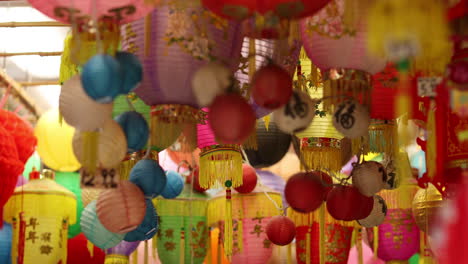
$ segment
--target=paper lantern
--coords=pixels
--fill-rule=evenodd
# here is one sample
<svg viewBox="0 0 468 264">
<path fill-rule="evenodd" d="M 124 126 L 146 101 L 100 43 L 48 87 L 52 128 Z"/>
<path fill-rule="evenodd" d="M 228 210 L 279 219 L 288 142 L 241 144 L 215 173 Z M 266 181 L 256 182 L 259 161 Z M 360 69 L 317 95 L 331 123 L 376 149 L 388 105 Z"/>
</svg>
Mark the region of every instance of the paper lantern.
<svg viewBox="0 0 468 264">
<path fill-rule="evenodd" d="M 122 181 L 119 185 L 117 189 L 107 190 L 100 194 L 96 204 L 96 210 L 100 221 L 105 228 L 112 232 L 123 234 L 133 230 L 139 226 L 142 222 L 146 213 L 146 208 L 144 195 L 136 185 L 128 181 Z"/>
<path fill-rule="evenodd" d="M 364 106 L 360 104 L 355 101 L 345 101 L 337 106 L 337 108 L 334 114 L 333 123 L 336 129 L 346 137 L 352 139 L 361 137 L 367 135 L 370 122 L 369 114 L 367 110 Z"/>
<path fill-rule="evenodd" d="M 355 166 L 351 174 L 353 181 L 353 185 L 364 195 L 370 197 L 378 192 L 384 188 L 384 184 L 387 180 L 387 173 L 383 165 L 377 162 L 373 161 L 367 161 L 369 162 L 364 162 Z"/>
<path fill-rule="evenodd" d="M 26 163 L 29 158 L 33 153 L 37 144 L 37 140 L 33 133 L 33 130 L 30 124 L 29 124 L 14 113 L 6 110 L 0 110 L 0 125 L 4 127 L 8 131 L 9 131 L 15 142 L 18 154 L 18 158 L 23 164 Z"/>
<path fill-rule="evenodd" d="M 138 58 L 134 54 L 127 52 L 116 52 L 115 57 L 118 62 L 120 66 L 121 73 L 123 74 L 122 78 L 122 82 L 120 90 L 120 94 L 127 94 L 135 89 L 142 80 L 143 76 L 143 70 L 142 65 Z"/>
<path fill-rule="evenodd" d="M 31 178 L 28 183 L 15 189 L 15 192 L 5 206 L 4 210 L 5 216 L 5 220 L 12 224 L 13 228 L 12 259 L 17 259 L 22 260 L 26 263 L 53 263 L 66 262 L 67 254 L 68 227 L 76 222 L 77 203 L 75 194 L 53 181 L 53 171 L 44 171 L 44 178 L 40 179 Z"/>
<path fill-rule="evenodd" d="M 286 182 L 281 176 L 277 175 L 270 171 L 264 170 L 258 170 L 257 168 L 257 173 L 263 185 L 272 189 L 281 194 L 283 207 L 286 208 L 289 206 L 285 198 L 284 192 L 285 188 Z"/>
<path fill-rule="evenodd" d="M 110 103 L 118 95 L 120 91 L 119 89 L 122 84 L 122 79 L 120 66 L 117 60 L 111 56 L 98 54 L 92 57 L 83 67 L 81 75 L 82 86 L 87 95 L 97 102 L 102 103 Z"/>
<path fill-rule="evenodd" d="M 84 208 L 82 198 L 82 192 L 80 186 L 80 174 L 73 172 L 55 172 L 55 181 L 62 186 L 66 188 L 70 191 L 74 193 L 77 199 L 77 205 L 76 210 L 77 220 L 75 224 L 69 226 L 68 233 L 68 239 L 72 238 L 76 236 L 81 232 L 80 223 L 81 214 Z"/>
<path fill-rule="evenodd" d="M 35 128 L 35 135 L 38 140 L 37 151 L 43 163 L 50 168 L 58 171 L 69 172 L 78 170 L 81 166 L 73 153 L 72 140 L 75 129 L 65 123 L 59 124 L 59 113 L 57 109 L 53 109 L 43 114 L 38 121 Z"/>
<path fill-rule="evenodd" d="M 399 86 L 399 74 L 397 69 L 395 65 L 388 63 L 384 70 L 373 75 L 372 78 L 373 87 L 371 93 L 371 98 L 372 96 L 370 111 L 371 118 L 385 120 L 397 118 L 397 115 L 395 109 L 395 104 L 398 90 Z"/>
<path fill-rule="evenodd" d="M 96 200 L 100 196 L 98 195 L 106 189 L 102 188 L 95 188 L 83 187 L 82 190 L 82 196 L 83 206 L 85 207 L 93 201 Z"/>
<path fill-rule="evenodd" d="M 287 201 L 291 208 L 293 208 L 297 211 L 306 213 L 311 212 L 317 209 L 322 203 L 324 199 L 325 191 L 325 187 L 322 182 L 318 175 L 312 172 L 307 173 L 298 173 L 289 178 L 286 184 L 285 189 L 285 196 Z"/>
<path fill-rule="evenodd" d="M 98 136 L 97 153 L 97 164 L 104 168 L 113 168 L 117 166 L 124 158 L 127 151 L 127 143 L 125 135 L 122 129 L 116 121 L 110 119 L 105 122 L 101 132 L 100 132 Z M 84 136 L 80 131 L 76 131 L 73 138 L 73 150 L 78 160 L 83 163 L 85 160 L 85 153 L 83 152 Z"/>
<path fill-rule="evenodd" d="M 112 248 L 105 250 L 106 254 L 105 261 L 106 264 L 114 264 L 129 263 L 129 257 L 131 253 L 135 251 L 138 247 L 140 243 L 140 241 L 132 242 L 122 241 L 116 246 Z"/>
<path fill-rule="evenodd" d="M 304 130 L 310 125 L 312 121 L 315 116 L 315 110 L 316 101 L 312 100 L 308 94 L 304 92 L 300 91 L 294 91 L 290 99 L 286 105 L 277 110 L 273 114 L 273 120 L 277 125 L 280 130 L 286 133 L 296 133 L 300 132 Z"/>
<path fill-rule="evenodd" d="M 257 175 L 255 170 L 252 166 L 245 164 L 242 165 L 243 173 L 243 182 L 241 186 L 235 188 L 236 191 L 240 193 L 248 193 L 252 192 L 255 188 L 257 184 Z"/>
<path fill-rule="evenodd" d="M 146 199 L 146 212 L 144 218 L 142 222 L 135 230 L 131 231 L 125 235 L 124 240 L 132 242 L 135 241 L 142 241 L 151 239 L 155 235 L 158 230 L 158 222 L 159 222 L 157 213 L 151 200 Z"/>
<path fill-rule="evenodd" d="M 115 118 L 116 122 L 120 125 L 124 132 L 126 136 L 128 148 L 128 152 L 134 152 L 142 150 L 146 145 L 148 141 L 149 135 L 149 128 L 147 122 L 141 114 L 135 111 L 127 112 L 120 115 Z"/>
<path fill-rule="evenodd" d="M 267 127 L 264 121 L 260 119 L 261 120 L 257 120 L 257 127 L 256 131 L 257 141 L 257 150 L 245 149 L 249 162 L 254 168 L 262 168 L 271 166 L 275 164 L 281 160 L 284 156 L 288 150 L 291 143 L 291 135 L 281 132 L 275 122 L 269 122 Z"/>
<path fill-rule="evenodd" d="M 434 224 L 435 216 L 437 212 L 443 205 L 444 200 L 441 193 L 437 189 L 433 184 L 429 184 L 428 189 L 419 189 L 414 197 L 412 205 L 412 211 L 415 222 L 419 229 L 427 233 L 431 233 Z"/>
<path fill-rule="evenodd" d="M 184 187 L 184 180 L 180 174 L 174 171 L 166 171 L 166 176 L 167 180 L 164 188 L 161 194 L 164 198 L 168 199 L 172 199 L 177 197 L 182 191 Z"/>
<path fill-rule="evenodd" d="M 280 66 L 270 63 L 257 70 L 253 76 L 251 89 L 252 97 L 259 106 L 269 109 L 277 109 L 286 104 L 289 100 L 292 94 L 292 78 L 288 72 Z"/>
<path fill-rule="evenodd" d="M 95 264 L 103 264 L 105 257 L 105 253 L 99 248 L 93 245 L 90 252 L 88 248 L 88 241 L 86 237 L 82 232 L 74 238 L 68 240 L 68 250 L 67 255 L 68 255 L 66 263 L 69 264 L 80 264 L 84 263 Z"/>
<path fill-rule="evenodd" d="M 242 144 L 249 136 L 255 126 L 255 115 L 251 107 L 242 96 L 232 93 L 234 94 L 225 94 L 217 96 L 210 107 L 210 113 L 208 117 L 209 124 L 218 141 L 224 144 Z"/>
<path fill-rule="evenodd" d="M 226 91 L 232 83 L 232 73 L 230 69 L 222 64 L 215 62 L 211 62 L 199 68 L 195 73 L 192 80 L 192 88 L 198 104 L 200 106 L 205 107 L 209 106 L 218 95 L 220 95 Z"/>
<path fill-rule="evenodd" d="M 387 212 L 387 206 L 385 202 L 382 197 L 381 197 L 377 195 L 373 196 L 373 198 L 374 202 L 373 207 L 371 213 L 367 217 L 363 219 L 359 219 L 358 222 L 361 226 L 368 228 L 371 228 L 379 225 L 382 224 L 385 219 Z"/>
<path fill-rule="evenodd" d="M 151 141 L 153 145 L 163 149 L 173 144 L 186 124 L 193 125 L 200 121 L 197 101 L 191 86 L 195 72 L 201 67 L 207 64 L 210 59 L 223 61 L 230 57 L 228 68 L 232 71 L 238 67 L 238 58 L 242 43 L 242 33 L 240 24 L 232 22 L 223 21 L 194 3 L 183 9 L 178 8 L 172 4 L 160 7 L 150 14 L 147 20 L 142 19 L 126 25 L 122 29 L 122 48 L 137 55 L 143 63 L 144 69 L 143 83 L 134 92 L 147 104 L 153 107 L 151 118 Z M 219 21 L 220 28 L 216 27 L 212 21 Z"/>
<path fill-rule="evenodd" d="M 64 120 L 70 125 L 81 131 L 93 131 L 102 127 L 103 123 L 111 118 L 112 108 L 113 107 L 112 103 L 103 104 L 96 102 L 86 94 L 83 88 L 80 77 L 79 75 L 75 75 L 63 84 L 61 90 L 59 101 L 59 110 Z"/>
<path fill-rule="evenodd" d="M 200 264 L 204 262 L 208 249 L 208 238 L 209 227 L 207 224 L 207 217 L 206 212 L 210 195 L 192 192 L 190 186 L 186 185 L 181 195 L 175 199 L 165 199 L 155 198 L 153 202 L 159 215 L 159 229 L 157 237 L 157 250 L 160 261 L 164 264 L 180 263 L 191 264 L 189 263 Z"/>
<path fill-rule="evenodd" d="M 89 203 L 83 211 L 81 218 L 81 230 L 85 235 L 87 239 L 97 247 L 101 249 L 106 249 L 111 248 L 119 244 L 124 238 L 125 234 L 114 233 L 106 229 L 101 223 L 98 217 L 96 207 L 96 200 Z"/>
<path fill-rule="evenodd" d="M 138 186 L 143 192 L 145 196 L 155 197 L 161 193 L 164 189 L 167 182 L 167 178 L 166 174 L 163 169 L 159 166 L 158 162 L 153 160 L 147 159 L 142 159 L 133 167 L 130 176 L 130 181 Z"/>
<path fill-rule="evenodd" d="M 355 188 L 351 186 L 336 186 L 328 193 L 326 205 L 329 213 L 332 217 L 338 220 L 349 221 L 363 219 L 369 216 L 373 208 L 374 202 L 373 197 L 367 197 L 363 195 Z"/>
<path fill-rule="evenodd" d="M 3 223 L 3 227 L 0 231 L 0 259 L 1 263 L 10 264 L 11 264 L 11 256 L 12 240 L 13 234 L 12 227 L 11 225 L 7 223 Z"/>
<path fill-rule="evenodd" d="M 268 238 L 273 244 L 283 246 L 289 244 L 294 240 L 296 233 L 295 225 L 288 217 L 284 216 L 277 216 L 270 219 L 266 228 L 266 231 Z"/>
</svg>

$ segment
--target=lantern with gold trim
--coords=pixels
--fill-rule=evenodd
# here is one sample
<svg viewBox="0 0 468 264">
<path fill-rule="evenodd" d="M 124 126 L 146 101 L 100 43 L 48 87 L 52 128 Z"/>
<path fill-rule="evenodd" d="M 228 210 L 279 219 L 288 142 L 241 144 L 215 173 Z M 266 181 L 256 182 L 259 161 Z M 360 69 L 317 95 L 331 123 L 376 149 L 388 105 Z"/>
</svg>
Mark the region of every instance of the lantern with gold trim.
<svg viewBox="0 0 468 264">
<path fill-rule="evenodd" d="M 412 213 L 416 223 L 420 230 L 431 233 L 432 228 L 434 223 L 436 213 L 442 206 L 444 200 L 441 193 L 431 184 L 429 184 L 428 188 L 418 190 L 413 200 L 412 205 Z"/>
<path fill-rule="evenodd" d="M 46 170 L 44 172 L 44 178 L 39 179 L 39 172 L 33 172 L 28 183 L 20 187 L 17 187 L 14 194 L 5 206 L 5 220 L 13 224 L 13 242 L 12 257 L 13 263 L 61 263 L 66 263 L 67 255 L 68 227 L 76 222 L 76 210 L 77 202 L 74 194 L 54 181 L 54 172 Z"/>
<path fill-rule="evenodd" d="M 229 61 L 228 67 L 233 71 L 238 68 L 238 59 L 242 43 L 241 27 L 239 23 L 229 22 L 214 16 L 194 1 L 182 7 L 174 3 L 170 3 L 152 12 L 145 18 L 126 25 L 122 27 L 123 49 L 133 53 L 139 57 L 144 66 L 144 76 L 141 85 L 134 91 L 144 102 L 152 107 L 151 114 L 151 144 L 158 148 L 163 149 L 174 143 L 186 124 L 193 126 L 202 119 L 197 109 L 198 105 L 191 86 L 193 76 L 197 70 L 211 59 L 223 62 Z"/>
<path fill-rule="evenodd" d="M 122 241 L 117 246 L 105 250 L 106 255 L 105 259 L 104 264 L 129 264 L 129 258 L 130 254 L 136 250 L 140 243 L 140 241 L 132 242 Z"/>
</svg>

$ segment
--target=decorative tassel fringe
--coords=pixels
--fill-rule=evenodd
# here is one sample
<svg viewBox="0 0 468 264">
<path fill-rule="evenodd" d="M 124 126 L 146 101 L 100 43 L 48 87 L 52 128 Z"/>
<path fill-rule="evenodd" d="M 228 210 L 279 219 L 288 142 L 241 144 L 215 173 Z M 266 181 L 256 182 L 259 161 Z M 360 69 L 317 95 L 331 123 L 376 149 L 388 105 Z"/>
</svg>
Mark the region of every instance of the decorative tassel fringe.
<svg viewBox="0 0 468 264">
<path fill-rule="evenodd" d="M 362 239 L 362 235 L 361 228 L 355 228 L 356 238 L 356 247 L 358 254 L 358 264 L 363 264 L 363 254 Z"/>
<path fill-rule="evenodd" d="M 183 227 L 181 229 L 180 238 L 179 249 L 180 255 L 179 262 L 180 264 L 184 264 L 185 262 L 185 231 Z"/>
<path fill-rule="evenodd" d="M 287 245 L 287 264 L 292 264 L 292 243 L 291 243 Z"/>
<path fill-rule="evenodd" d="M 241 218 L 237 220 L 238 224 L 237 231 L 237 243 L 239 251 L 239 252 L 243 252 L 243 233 L 244 231 L 243 226 L 243 222 L 242 218 Z"/>
<path fill-rule="evenodd" d="M 255 75 L 256 69 L 256 41 L 254 38 L 250 38 L 249 41 L 249 53 L 248 66 L 248 70 L 249 80 L 252 80 L 254 73 Z"/>
<path fill-rule="evenodd" d="M 366 136 L 357 138 L 351 139 L 352 150 L 351 150 L 353 154 L 359 154 L 367 155 L 370 151 L 371 153 L 370 148 L 369 137 L 367 134 Z"/>
<path fill-rule="evenodd" d="M 263 117 L 263 122 L 264 120 L 265 127 L 267 131 L 269 130 L 269 126 L 271 119 L 271 115 L 267 115 Z"/>
<path fill-rule="evenodd" d="M 234 188 L 242 185 L 243 176 L 242 171 L 242 156 L 237 145 L 219 145 L 210 147 L 208 150 L 202 150 L 200 157 L 200 161 L 199 182 L 201 187 L 206 188 L 210 188 L 217 183 L 224 184 L 227 180 L 231 181 Z"/>
<path fill-rule="evenodd" d="M 164 149 L 170 146 L 175 142 L 182 132 L 183 128 L 182 124 L 180 123 L 167 122 L 161 119 L 157 116 L 152 115 L 151 117 L 150 136 L 151 144 L 159 149 Z"/>
<path fill-rule="evenodd" d="M 155 235 L 152 239 L 152 254 L 153 260 L 156 259 L 157 251 L 157 238 Z"/>
<path fill-rule="evenodd" d="M 82 146 L 83 150 L 83 158 L 82 156 L 83 163 L 82 165 L 89 173 L 94 174 L 97 168 L 98 158 L 98 156 L 99 132 L 81 132 L 83 140 Z"/>
<path fill-rule="evenodd" d="M 325 226 L 326 222 L 325 217 L 325 203 L 322 203 L 319 210 L 319 252 L 320 264 L 324 264 L 325 262 L 325 245 L 326 241 L 325 236 Z M 310 256 L 307 257 L 310 258 Z"/>
<path fill-rule="evenodd" d="M 374 260 L 378 259 L 378 255 L 379 237 L 379 230 L 378 226 L 374 227 L 373 228 L 373 244 Z"/>
<path fill-rule="evenodd" d="M 395 154 L 395 152 L 398 140 L 398 132 L 396 122 L 395 120 L 377 120 L 373 119 L 375 120 L 371 120 L 371 124 L 369 127 L 369 152 L 374 153 L 385 153 L 390 155 Z M 353 144 L 353 151 L 355 151 L 354 146 Z"/>
<path fill-rule="evenodd" d="M 144 242 L 144 264 L 148 264 L 149 257 L 148 242 L 146 239 Z"/>
<path fill-rule="evenodd" d="M 342 166 L 341 161 L 341 149 L 333 147 L 314 147 L 309 146 L 301 148 L 301 154 L 306 164 L 310 169 L 315 170 L 325 169 L 329 170 L 333 172 L 339 172 Z M 306 168 L 302 168 L 303 170 Z"/>
<path fill-rule="evenodd" d="M 87 242 L 87 248 L 89 253 L 92 259 L 94 256 L 94 244 L 92 244 L 88 239 Z"/>
<path fill-rule="evenodd" d="M 212 249 L 213 251 L 212 240 L 213 236 L 212 234 L 212 230 L 213 229 L 209 228 L 208 233 L 208 238 L 207 249 L 206 264 L 216 264 L 214 263 L 213 262 L 213 258 Z"/>
<path fill-rule="evenodd" d="M 108 255 L 106 255 L 105 259 L 104 264 L 129 264 L 129 257 L 124 255 L 112 254 Z"/>
<path fill-rule="evenodd" d="M 132 255 L 132 264 L 138 264 L 138 250 L 137 250 L 133 252 Z"/>
<path fill-rule="evenodd" d="M 178 140 L 181 145 L 180 151 L 186 153 L 190 153 L 194 151 L 197 147 L 197 128 L 196 124 L 192 123 L 193 124 L 186 124 L 184 129 Z"/>
<path fill-rule="evenodd" d="M 411 210 L 412 206 L 412 203 L 414 196 L 419 189 L 416 183 L 410 183 L 403 181 L 409 177 L 401 178 L 402 182 L 401 184 L 397 189 L 393 190 L 382 190 L 379 194 L 386 202 L 388 209 L 397 209 L 395 208 Z"/>
<path fill-rule="evenodd" d="M 311 233 L 312 231 L 310 227 L 309 228 L 306 234 L 306 264 L 310 264 L 311 262 Z"/>
<path fill-rule="evenodd" d="M 257 123 L 255 129 L 253 129 L 249 136 L 246 140 L 242 146 L 246 149 L 254 150 L 258 150 L 257 132 L 256 127 L 257 127 Z"/>
<path fill-rule="evenodd" d="M 226 256 L 229 258 L 232 256 L 233 252 L 233 228 L 232 207 L 232 196 L 231 189 L 227 187 L 226 192 L 226 214 L 224 224 L 224 247 Z"/>
<path fill-rule="evenodd" d="M 127 154 L 127 156 L 125 160 L 120 163 L 118 170 L 119 170 L 119 174 L 120 180 L 128 180 L 132 169 L 138 161 L 138 153 L 133 153 L 131 154 Z"/>
<path fill-rule="evenodd" d="M 430 110 L 428 112 L 427 130 L 428 134 L 427 139 L 427 150 L 426 155 L 427 159 L 426 164 L 427 165 L 428 177 L 431 179 L 433 179 L 437 171 L 436 164 L 437 146 L 436 141 L 437 135 L 436 131 L 435 108 L 435 101 L 431 100 L 430 106 Z"/>
<path fill-rule="evenodd" d="M 314 222 L 319 223 L 320 223 L 320 210 L 317 210 L 313 212 L 304 214 L 293 210 L 292 208 L 288 208 L 287 211 L 287 216 L 294 222 L 296 226 L 311 226 Z M 342 221 L 334 219 L 329 213 L 324 210 L 324 222 L 327 224 L 335 224 L 346 227 L 359 227 L 359 225 L 354 221 Z"/>
</svg>

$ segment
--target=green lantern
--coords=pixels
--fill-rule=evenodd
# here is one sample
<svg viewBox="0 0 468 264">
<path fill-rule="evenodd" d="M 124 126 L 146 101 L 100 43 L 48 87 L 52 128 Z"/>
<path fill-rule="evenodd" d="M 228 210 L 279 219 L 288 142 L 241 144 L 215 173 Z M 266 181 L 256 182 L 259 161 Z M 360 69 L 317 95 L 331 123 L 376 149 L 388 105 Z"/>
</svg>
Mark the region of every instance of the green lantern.
<svg viewBox="0 0 468 264">
<path fill-rule="evenodd" d="M 75 172 L 55 172 L 55 181 L 75 194 L 77 199 L 77 220 L 75 224 L 70 226 L 68 232 L 68 238 L 72 238 L 81 233 L 80 222 L 81 214 L 83 210 L 82 193 L 80 186 L 80 177 L 79 173 Z"/>
<path fill-rule="evenodd" d="M 114 103 L 113 112 L 112 114 L 113 118 L 127 111 L 133 111 L 133 110 L 129 105 L 127 101 L 127 97 L 129 99 L 135 109 L 135 111 L 143 115 L 149 124 L 150 118 L 150 106 L 146 105 L 138 96 L 132 93 L 128 94 L 130 95 L 121 95 L 115 98 Z"/>
<path fill-rule="evenodd" d="M 191 185 L 186 185 L 182 194 L 175 199 L 167 199 L 157 198 L 153 200 L 160 218 L 159 229 L 157 237 L 158 256 L 163 264 L 172 263 L 185 263 L 202 264 L 207 253 L 209 241 L 209 228 L 207 224 L 206 212 L 208 203 L 209 195 L 197 193 L 195 192 L 191 193 Z"/>
</svg>

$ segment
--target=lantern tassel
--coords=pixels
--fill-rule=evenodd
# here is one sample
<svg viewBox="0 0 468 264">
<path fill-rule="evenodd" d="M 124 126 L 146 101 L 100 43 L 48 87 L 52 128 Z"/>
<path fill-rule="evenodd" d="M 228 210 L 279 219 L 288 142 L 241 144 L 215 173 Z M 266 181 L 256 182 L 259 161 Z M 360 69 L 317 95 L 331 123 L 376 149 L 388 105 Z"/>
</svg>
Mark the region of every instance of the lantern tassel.
<svg viewBox="0 0 468 264">
<path fill-rule="evenodd" d="M 256 69 L 256 41 L 254 38 L 250 38 L 249 41 L 249 52 L 248 71 L 249 79 L 252 80 L 254 73 L 255 75 Z"/>
<path fill-rule="evenodd" d="M 325 262 L 325 223 L 326 225 L 325 218 L 325 203 L 322 203 L 319 213 L 319 252 L 320 264 L 324 264 Z M 309 238 L 307 239 L 310 239 L 310 235 L 308 232 Z"/>
<path fill-rule="evenodd" d="M 130 172 L 137 162 L 137 160 L 134 154 L 127 154 L 127 156 L 125 160 L 121 162 L 118 169 L 119 169 L 119 174 L 120 180 L 128 180 L 129 178 Z"/>
<path fill-rule="evenodd" d="M 157 238 L 156 236 L 152 238 L 152 255 L 153 259 L 156 259 L 157 243 Z"/>
<path fill-rule="evenodd" d="M 147 256 L 149 255 L 148 242 L 146 239 L 144 242 L 144 264 L 148 264 L 149 257 Z"/>
<path fill-rule="evenodd" d="M 96 170 L 97 166 L 98 147 L 99 133 L 100 132 L 80 132 L 82 133 L 83 143 L 83 153 L 83 158 L 82 156 L 83 162 L 83 166 L 89 173 L 94 174 Z"/>
<path fill-rule="evenodd" d="M 63 226 L 60 232 L 63 234 L 61 234 L 62 242 L 61 240 L 62 250 L 62 257 L 61 259 L 62 263 L 67 263 L 68 253 L 67 242 L 68 244 L 68 231 L 69 225 L 68 227 L 68 222 L 67 220 L 67 224 Z"/>
<path fill-rule="evenodd" d="M 239 252 L 243 252 L 243 223 L 242 219 L 239 219 L 238 222 L 237 238 L 237 242 L 239 250 Z"/>
<path fill-rule="evenodd" d="M 92 259 L 94 256 L 94 244 L 92 244 L 88 239 L 87 242 L 87 248 L 89 253 Z"/>
<path fill-rule="evenodd" d="M 186 263 L 185 262 L 185 231 L 183 227 L 182 227 L 180 235 L 179 251 L 180 253 L 179 263 L 182 264 Z"/>
<path fill-rule="evenodd" d="M 243 146 L 246 149 L 254 150 L 258 150 L 257 132 L 256 128 L 254 129 L 253 129 L 249 136 L 244 143 Z M 257 128 L 257 123 L 256 126 Z"/>
<path fill-rule="evenodd" d="M 379 233 L 378 235 L 379 230 L 378 227 L 373 227 L 373 244 L 374 260 L 377 260 L 378 256 L 378 247 Z"/>
<path fill-rule="evenodd" d="M 362 239 L 362 235 L 360 227 L 355 229 L 356 233 L 356 246 L 358 254 L 358 264 L 363 264 L 363 254 Z"/>
<path fill-rule="evenodd" d="M 309 228 L 306 234 L 306 264 L 311 264 L 311 229 L 309 225 Z M 321 241 L 318 242 L 321 243 Z M 321 258 L 320 261 L 322 260 Z"/>
<path fill-rule="evenodd" d="M 206 188 L 212 188 L 218 181 L 223 183 L 228 180 L 232 181 L 232 187 L 237 187 L 242 185 L 242 156 L 239 151 L 237 146 L 220 145 L 201 152 L 200 157 L 200 161 L 199 182 L 201 187 Z"/>
<path fill-rule="evenodd" d="M 212 237 L 212 232 L 211 227 L 208 231 L 208 236 L 207 251 L 207 264 L 214 264 L 213 262 L 212 245 L 212 241 L 213 235 Z"/>
<path fill-rule="evenodd" d="M 301 149 L 301 154 L 306 164 L 309 168 L 314 169 L 326 168 L 331 171 L 338 172 L 341 170 L 341 151 L 339 148 L 331 147 L 323 147 L 325 146 L 317 147 L 312 147 L 308 146 Z"/>
<path fill-rule="evenodd" d="M 233 253 L 233 229 L 232 208 L 232 199 L 231 189 L 228 187 L 226 190 L 226 215 L 225 219 L 224 236 L 224 248 L 226 256 L 230 259 Z"/>
<path fill-rule="evenodd" d="M 291 243 L 287 245 L 287 264 L 292 264 L 292 246 L 291 244 L 293 243 Z"/>
<path fill-rule="evenodd" d="M 433 179 L 436 173 L 437 168 L 436 167 L 436 157 L 437 153 L 436 149 L 436 140 L 437 136 L 436 134 L 435 101 L 431 99 L 430 107 L 428 113 L 427 132 L 428 130 L 427 143 L 427 163 L 426 161 L 427 167 L 428 175 L 430 179 Z"/>
<path fill-rule="evenodd" d="M 132 255 L 132 264 L 138 264 L 138 251 L 134 251 Z"/>
</svg>

